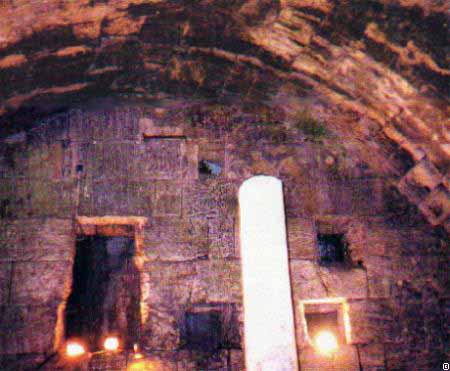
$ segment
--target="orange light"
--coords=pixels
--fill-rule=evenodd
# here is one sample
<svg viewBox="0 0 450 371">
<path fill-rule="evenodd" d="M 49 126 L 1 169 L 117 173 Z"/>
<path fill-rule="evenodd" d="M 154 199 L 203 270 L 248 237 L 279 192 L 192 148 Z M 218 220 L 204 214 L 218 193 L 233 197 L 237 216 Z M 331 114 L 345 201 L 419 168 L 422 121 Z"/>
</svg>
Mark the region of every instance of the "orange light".
<svg viewBox="0 0 450 371">
<path fill-rule="evenodd" d="M 67 356 L 72 357 L 78 357 L 84 355 L 86 351 L 83 345 L 74 341 L 69 341 L 66 345 L 66 352 Z"/>
<path fill-rule="evenodd" d="M 133 357 L 136 361 L 137 360 L 144 358 L 144 357 L 139 351 L 139 346 L 136 342 L 133 346 L 134 353 Z"/>
<path fill-rule="evenodd" d="M 319 332 L 316 336 L 314 340 L 314 344 L 317 351 L 322 354 L 326 355 L 330 355 L 337 351 L 338 347 L 338 342 L 336 336 L 330 331 L 328 331 L 324 330 L 324 331 Z"/>
<path fill-rule="evenodd" d="M 166 364 L 158 360 L 142 359 L 140 360 L 135 360 L 129 363 L 126 370 L 129 371 L 164 371 L 168 369 L 172 369 L 173 368 L 168 368 Z"/>
<path fill-rule="evenodd" d="M 109 337 L 107 337 L 104 342 L 104 349 L 107 351 L 117 351 L 119 348 L 119 341 L 117 337 L 111 336 Z"/>
</svg>

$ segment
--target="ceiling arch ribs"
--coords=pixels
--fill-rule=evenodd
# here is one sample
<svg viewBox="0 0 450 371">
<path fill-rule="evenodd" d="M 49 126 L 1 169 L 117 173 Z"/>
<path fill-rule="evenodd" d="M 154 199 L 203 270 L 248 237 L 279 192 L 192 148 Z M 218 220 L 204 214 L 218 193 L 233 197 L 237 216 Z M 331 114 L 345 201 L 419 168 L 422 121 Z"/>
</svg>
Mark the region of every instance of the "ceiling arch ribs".
<svg viewBox="0 0 450 371">
<path fill-rule="evenodd" d="M 448 119 L 449 71 L 445 50 L 449 17 L 444 2 L 435 0 L 383 0 L 344 4 L 336 0 L 224 1 L 116 0 L 72 2 L 54 0 L 45 2 L 3 2 L 0 11 L 0 132 L 4 135 L 22 130 L 35 121 L 72 103 L 101 94 L 139 93 L 143 99 L 155 97 L 155 87 L 178 87 L 182 90 L 226 94 L 225 87 L 233 86 L 244 95 L 273 95 L 289 84 L 310 93 L 327 107 L 326 122 L 329 129 L 345 138 L 345 144 L 380 174 L 391 177 L 397 188 L 411 203 L 417 206 L 432 225 L 443 225 L 450 231 L 450 123 Z"/>
</svg>

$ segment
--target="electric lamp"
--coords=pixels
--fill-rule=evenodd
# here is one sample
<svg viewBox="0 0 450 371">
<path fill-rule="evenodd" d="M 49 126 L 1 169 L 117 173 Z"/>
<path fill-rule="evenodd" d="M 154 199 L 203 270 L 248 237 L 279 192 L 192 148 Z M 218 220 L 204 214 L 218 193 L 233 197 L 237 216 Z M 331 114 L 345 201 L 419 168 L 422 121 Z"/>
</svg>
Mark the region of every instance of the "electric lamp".
<svg viewBox="0 0 450 371">
<path fill-rule="evenodd" d="M 117 337 L 113 336 L 110 336 L 106 338 L 103 345 L 105 350 L 110 352 L 114 352 L 118 350 L 119 348 L 119 340 Z"/>
<path fill-rule="evenodd" d="M 317 351 L 322 354 L 328 356 L 332 355 L 334 353 L 338 350 L 338 342 L 336 336 L 332 332 L 327 330 L 323 330 L 316 335 L 314 339 L 314 345 Z"/>
<path fill-rule="evenodd" d="M 85 354 L 87 352 L 82 344 L 75 341 L 68 341 L 66 345 L 66 354 L 67 356 L 72 358 L 79 357 Z"/>
<path fill-rule="evenodd" d="M 144 356 L 139 352 L 139 348 L 138 344 L 135 343 L 133 346 L 134 353 L 133 358 L 137 360 L 140 359 L 142 359 Z"/>
</svg>

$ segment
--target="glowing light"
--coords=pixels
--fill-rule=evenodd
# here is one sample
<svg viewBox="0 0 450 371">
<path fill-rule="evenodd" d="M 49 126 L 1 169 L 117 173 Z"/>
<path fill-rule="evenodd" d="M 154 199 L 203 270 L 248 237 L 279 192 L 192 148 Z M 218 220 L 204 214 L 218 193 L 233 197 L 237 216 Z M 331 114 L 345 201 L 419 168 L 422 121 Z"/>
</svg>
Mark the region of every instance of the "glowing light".
<svg viewBox="0 0 450 371">
<path fill-rule="evenodd" d="M 67 343 L 66 348 L 66 352 L 67 356 L 72 357 L 78 357 L 86 353 L 84 346 L 81 344 L 74 341 L 71 341 Z"/>
<path fill-rule="evenodd" d="M 151 360 L 150 359 L 146 360 L 132 361 L 127 367 L 127 371 L 166 371 L 169 369 L 173 369 L 173 368 L 166 364 L 158 360 Z"/>
<path fill-rule="evenodd" d="M 274 371 L 289 370 L 294 371 L 298 369 L 288 259 L 282 185 L 281 181 L 273 177 L 265 176 L 256 176 L 245 181 L 239 189 L 240 232 L 244 311 L 244 332 L 246 367 L 247 371 Z"/>
<path fill-rule="evenodd" d="M 119 341 L 117 337 L 109 336 L 111 337 L 107 337 L 104 342 L 104 349 L 107 351 L 117 351 L 119 348 Z"/>
<path fill-rule="evenodd" d="M 344 328 L 346 340 L 347 343 L 351 343 L 351 329 L 349 311 L 349 305 L 346 301 L 344 302 L 343 303 L 343 314 Z"/>
<path fill-rule="evenodd" d="M 352 333 L 349 312 L 349 305 L 346 298 L 340 297 L 336 297 L 332 298 L 312 299 L 300 300 L 299 305 L 300 315 L 302 320 L 303 328 L 304 333 L 308 342 L 311 343 L 311 339 L 309 338 L 306 320 L 305 315 L 305 305 L 315 304 L 313 305 L 322 304 L 337 304 L 341 307 L 345 338 L 345 342 L 349 345 L 352 341 Z"/>
<path fill-rule="evenodd" d="M 136 342 L 133 346 L 133 349 L 135 354 L 133 356 L 134 359 L 137 360 L 144 358 L 144 357 L 139 351 L 139 346 Z"/>
<path fill-rule="evenodd" d="M 314 340 L 314 344 L 317 351 L 322 354 L 327 355 L 331 355 L 338 350 L 338 342 L 336 336 L 330 331 L 323 330 L 325 331 L 320 331 L 316 336 Z"/>
</svg>

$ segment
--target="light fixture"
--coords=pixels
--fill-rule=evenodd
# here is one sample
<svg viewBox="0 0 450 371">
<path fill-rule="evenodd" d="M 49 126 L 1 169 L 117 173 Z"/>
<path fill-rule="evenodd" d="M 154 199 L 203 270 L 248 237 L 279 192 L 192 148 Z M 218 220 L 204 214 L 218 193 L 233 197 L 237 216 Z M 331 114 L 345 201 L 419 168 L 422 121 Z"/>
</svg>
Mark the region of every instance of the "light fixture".
<svg viewBox="0 0 450 371">
<path fill-rule="evenodd" d="M 140 359 L 142 359 L 144 357 L 139 351 L 139 346 L 136 342 L 133 346 L 134 353 L 133 358 L 137 360 Z"/>
<path fill-rule="evenodd" d="M 107 351 L 114 352 L 118 350 L 119 348 L 119 340 L 117 337 L 113 336 L 110 336 L 106 338 L 103 345 L 105 350 Z"/>
<path fill-rule="evenodd" d="M 321 330 L 323 331 L 318 332 L 314 339 L 314 346 L 318 352 L 324 355 L 330 356 L 338 350 L 338 342 L 336 337 L 334 333 L 330 331 L 326 330 Z"/>
<path fill-rule="evenodd" d="M 68 341 L 66 345 L 66 355 L 69 357 L 74 358 L 79 357 L 85 354 L 86 352 L 85 348 L 81 343 L 74 341 Z"/>
</svg>

